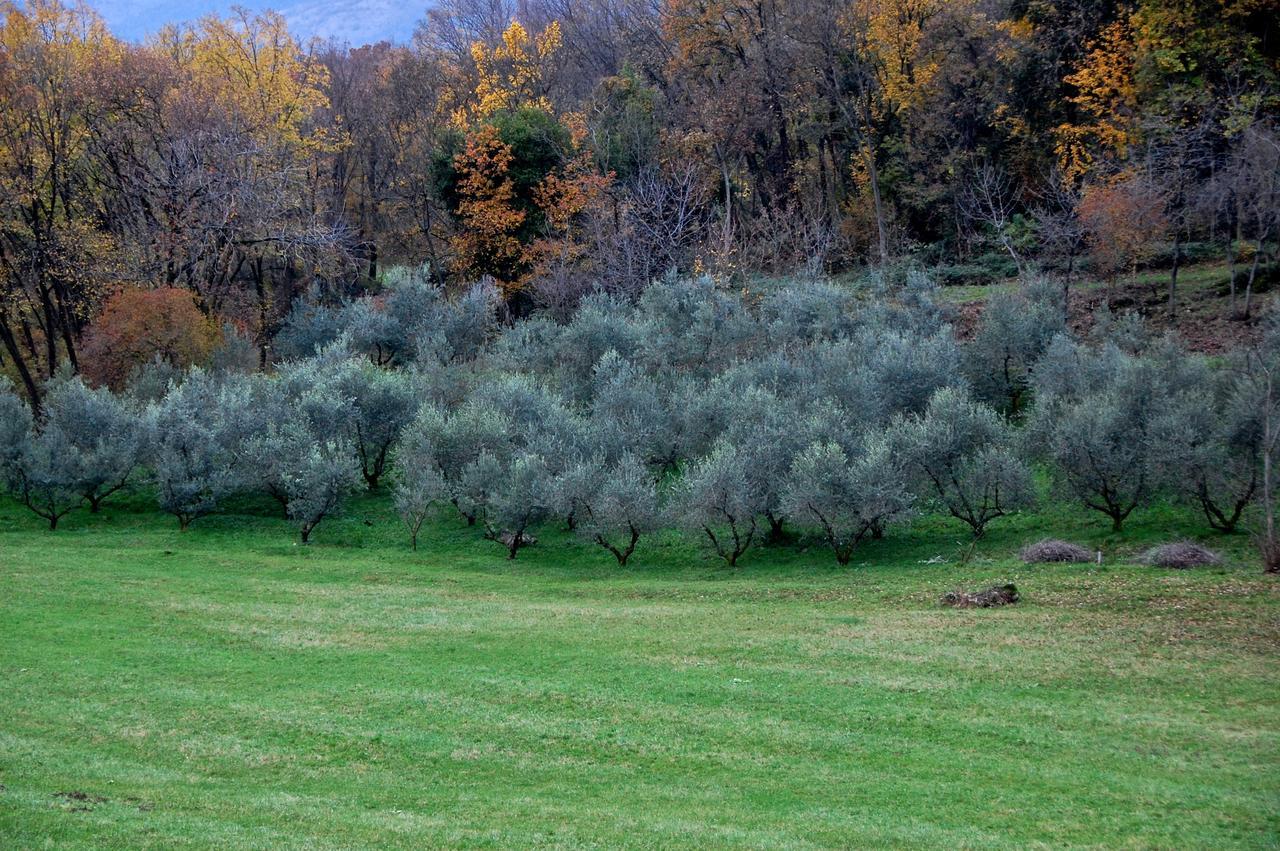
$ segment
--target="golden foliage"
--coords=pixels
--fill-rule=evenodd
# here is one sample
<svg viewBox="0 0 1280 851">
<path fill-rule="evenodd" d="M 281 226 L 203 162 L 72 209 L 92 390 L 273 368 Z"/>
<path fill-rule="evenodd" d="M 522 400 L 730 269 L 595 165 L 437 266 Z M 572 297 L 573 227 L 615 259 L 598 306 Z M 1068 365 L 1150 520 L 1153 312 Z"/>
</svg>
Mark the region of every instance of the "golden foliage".
<svg viewBox="0 0 1280 851">
<path fill-rule="evenodd" d="M 461 129 L 465 129 L 501 111 L 520 106 L 531 106 L 549 112 L 553 109 L 543 90 L 549 62 L 563 44 L 559 23 L 554 21 L 534 37 L 517 21 L 512 21 L 502 35 L 501 43 L 491 48 L 478 41 L 471 44 L 470 54 L 477 76 L 473 97 L 467 105 L 454 111 L 453 124 Z"/>
<path fill-rule="evenodd" d="M 468 134 L 465 150 L 456 156 L 454 164 L 460 175 L 458 190 L 460 200 L 456 211 L 461 226 L 453 242 L 458 270 L 471 275 L 492 274 L 506 290 L 515 284 L 523 256 L 523 248 L 517 235 L 527 215 L 515 206 L 515 191 L 509 172 L 513 157 L 512 149 L 499 138 L 497 129 L 490 125 L 480 125 Z"/>
<path fill-rule="evenodd" d="M 329 104 L 324 89 L 328 81 L 324 67 L 306 57 L 280 14 L 269 11 L 254 15 L 243 8 L 231 17 L 205 16 L 194 28 L 180 31 L 170 28 L 161 38 L 187 75 L 190 89 L 220 106 L 226 115 L 239 122 L 256 140 L 289 149 L 302 150 L 324 145 L 327 137 L 311 127 L 312 115 Z"/>
<path fill-rule="evenodd" d="M 1070 99 L 1081 112 L 1084 122 L 1060 125 L 1055 131 L 1055 151 L 1063 176 L 1070 181 L 1080 179 L 1090 171 L 1094 161 L 1092 149 L 1097 147 L 1122 157 L 1136 137 L 1133 119 L 1137 104 L 1137 89 L 1134 78 L 1135 50 L 1132 30 L 1127 21 L 1118 21 L 1107 26 L 1092 44 L 1084 60 L 1075 71 L 1065 77 L 1065 81 L 1075 87 L 1076 93 Z"/>
</svg>

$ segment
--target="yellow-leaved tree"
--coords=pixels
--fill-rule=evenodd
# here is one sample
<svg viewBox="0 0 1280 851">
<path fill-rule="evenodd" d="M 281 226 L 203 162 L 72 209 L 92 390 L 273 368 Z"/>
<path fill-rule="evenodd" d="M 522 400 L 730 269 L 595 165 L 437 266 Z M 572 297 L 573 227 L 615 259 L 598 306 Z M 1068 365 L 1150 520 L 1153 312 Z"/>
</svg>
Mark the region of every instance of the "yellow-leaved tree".
<svg viewBox="0 0 1280 851">
<path fill-rule="evenodd" d="M 5 367 L 11 369 L 34 403 L 39 401 L 41 379 L 51 376 L 64 360 L 77 365 L 76 337 L 96 306 L 118 277 L 112 239 L 101 223 L 99 199 L 92 190 L 94 168 L 89 157 L 89 147 L 100 106 L 92 100 L 93 80 L 117 58 L 123 47 L 111 36 L 101 18 L 86 4 L 67 5 L 56 0 L 29 0 L 23 3 L 0 2 L 0 343 L 5 353 Z"/>
<path fill-rule="evenodd" d="M 454 271 L 468 278 L 493 277 L 512 307 L 523 310 L 530 303 L 530 289 L 555 266 L 582 265 L 588 254 L 578 238 L 578 224 L 600 204 L 611 177 L 600 173 L 586 144 L 587 134 L 580 115 L 558 115 L 548 95 L 548 71 L 561 44 L 560 27 L 554 22 L 532 37 L 520 23 L 513 20 L 494 47 L 477 42 L 470 49 L 475 88 L 453 112 L 452 121 L 459 136 L 458 149 L 450 159 L 451 177 L 446 193 L 458 227 L 452 242 Z"/>
<path fill-rule="evenodd" d="M 1066 180 L 1073 181 L 1082 178 L 1092 169 L 1096 151 L 1101 149 L 1122 158 L 1135 138 L 1137 91 L 1134 79 L 1134 43 L 1132 30 L 1126 21 L 1117 21 L 1107 26 L 1092 44 L 1083 62 L 1064 79 L 1077 90 L 1070 99 L 1082 116 L 1078 122 L 1061 124 L 1055 131 L 1055 150 L 1060 170 Z"/>
</svg>

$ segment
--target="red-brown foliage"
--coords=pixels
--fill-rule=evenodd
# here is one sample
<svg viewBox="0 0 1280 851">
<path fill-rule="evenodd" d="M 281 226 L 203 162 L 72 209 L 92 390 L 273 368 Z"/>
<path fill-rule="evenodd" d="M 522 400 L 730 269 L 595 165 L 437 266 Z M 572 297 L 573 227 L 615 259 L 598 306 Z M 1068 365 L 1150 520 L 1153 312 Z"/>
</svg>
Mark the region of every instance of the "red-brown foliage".
<svg viewBox="0 0 1280 851">
<path fill-rule="evenodd" d="M 81 369 L 87 380 L 96 385 L 105 385 L 117 390 L 122 388 L 133 370 L 158 356 L 178 368 L 205 363 L 220 337 L 217 326 L 200 311 L 190 291 L 174 288 L 144 289 L 127 288 L 119 291 L 107 300 L 101 312 L 86 331 L 81 348 Z"/>
</svg>

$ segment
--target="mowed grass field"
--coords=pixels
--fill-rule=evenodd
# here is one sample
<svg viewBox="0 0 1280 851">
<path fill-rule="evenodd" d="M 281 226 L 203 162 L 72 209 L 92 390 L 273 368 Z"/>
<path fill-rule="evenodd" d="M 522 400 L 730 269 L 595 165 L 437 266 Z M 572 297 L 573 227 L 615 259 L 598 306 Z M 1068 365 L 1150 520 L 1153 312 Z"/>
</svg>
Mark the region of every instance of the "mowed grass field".
<svg viewBox="0 0 1280 851">
<path fill-rule="evenodd" d="M 959 527 L 929 519 L 865 547 L 844 570 L 821 547 L 756 549 L 731 573 L 675 535 L 642 543 L 632 566 L 620 570 L 605 552 L 550 528 L 514 562 L 463 524 L 442 516 L 412 554 L 384 499 L 362 498 L 304 548 L 265 502 L 244 501 L 182 533 L 142 494 L 97 517 L 76 512 L 52 535 L 16 504 L 0 502 L 0 848 L 397 848 L 486 847 L 780 848 L 1275 847 L 1280 843 L 1280 581 L 1261 575 L 1245 539 L 1207 539 L 1230 554 L 1224 567 L 1174 573 L 1128 563 L 1146 543 L 1195 533 L 1184 512 L 1167 509 L 1137 514 L 1123 536 L 1107 537 L 1105 519 L 1067 507 L 997 525 L 967 561 Z M 1048 532 L 1104 547 L 1104 565 L 1023 566 L 1013 557 L 1019 544 Z M 999 610 L 948 610 L 936 604 L 944 590 L 1016 582 L 1025 602 Z"/>
</svg>

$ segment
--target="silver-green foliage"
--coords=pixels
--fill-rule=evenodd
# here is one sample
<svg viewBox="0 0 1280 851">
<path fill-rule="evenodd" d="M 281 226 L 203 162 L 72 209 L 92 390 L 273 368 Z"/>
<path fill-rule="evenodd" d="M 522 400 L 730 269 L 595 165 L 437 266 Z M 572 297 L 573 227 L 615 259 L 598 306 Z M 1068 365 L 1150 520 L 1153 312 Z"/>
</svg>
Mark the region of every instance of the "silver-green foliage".
<svg viewBox="0 0 1280 851">
<path fill-rule="evenodd" d="M 90 388 L 77 376 L 55 378 L 46 389 L 41 412 L 42 431 L 55 431 L 61 434 L 53 440 L 60 445 L 60 457 L 50 459 L 62 468 L 62 475 L 75 491 L 88 502 L 91 512 L 97 513 L 104 499 L 122 489 L 141 462 L 144 433 L 137 409 L 106 388 Z"/>
<path fill-rule="evenodd" d="M 888 525 L 905 517 L 912 508 L 912 497 L 905 472 L 888 439 L 880 434 L 868 434 L 858 441 L 858 450 L 852 456 L 839 444 L 832 442 L 812 444 L 797 457 L 789 474 L 783 503 L 789 516 L 806 528 L 816 529 L 832 549 L 839 564 L 848 564 L 856 547 L 864 538 L 877 534 Z"/>
<path fill-rule="evenodd" d="M 288 515 L 299 528 L 302 543 L 307 543 L 313 530 L 322 520 L 338 511 L 345 496 L 361 484 L 360 469 L 354 461 L 351 446 L 340 440 L 315 440 L 304 443 L 294 450 L 284 471 L 284 481 Z"/>
<path fill-rule="evenodd" d="M 633 453 L 625 453 L 614 462 L 608 463 L 599 456 L 578 461 L 556 479 L 554 501 L 557 511 L 575 517 L 574 529 L 580 536 L 597 544 L 612 554 L 620 565 L 626 565 L 641 538 L 661 528 L 667 519 L 659 503 L 657 484 L 647 466 Z"/>
<path fill-rule="evenodd" d="M 968 397 L 963 391 L 947 388 L 936 392 L 923 414 L 900 418 L 890 431 L 901 461 L 916 478 L 923 491 L 953 516 L 969 526 L 975 538 L 983 535 L 990 521 L 1034 505 L 1035 495 L 1030 470 L 1016 453 L 1010 428 L 993 409 Z"/>
<path fill-rule="evenodd" d="M 195 368 L 181 384 L 173 385 L 163 399 L 151 406 L 147 415 L 149 463 L 155 477 L 158 501 L 162 509 L 176 516 L 182 529 L 186 529 L 193 520 L 214 511 L 220 501 L 246 484 L 245 470 L 242 464 L 244 440 L 252 432 L 245 429 L 253 409 L 248 383 L 242 382 L 218 382 L 205 372 Z"/>
<path fill-rule="evenodd" d="M 757 519 L 765 507 L 765 498 L 753 484 L 746 456 L 730 443 L 722 441 L 714 446 L 709 454 L 691 463 L 677 489 L 674 511 L 683 527 L 706 537 L 713 550 L 730 567 L 735 567 L 739 558 L 749 549 L 756 539 Z"/>
</svg>

